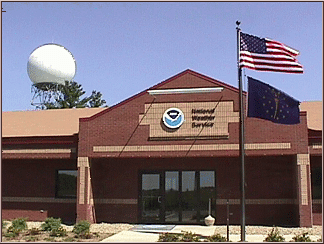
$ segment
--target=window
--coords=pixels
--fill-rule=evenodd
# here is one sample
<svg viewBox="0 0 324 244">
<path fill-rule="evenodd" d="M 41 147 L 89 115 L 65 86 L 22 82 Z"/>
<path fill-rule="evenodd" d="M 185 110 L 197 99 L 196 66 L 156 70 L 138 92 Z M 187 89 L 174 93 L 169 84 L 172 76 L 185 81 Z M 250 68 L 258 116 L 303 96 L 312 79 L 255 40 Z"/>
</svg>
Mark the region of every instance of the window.
<svg viewBox="0 0 324 244">
<path fill-rule="evenodd" d="M 317 168 L 313 168 L 311 173 L 312 183 L 312 198 L 315 199 L 322 199 L 322 168 L 320 167 L 315 167 Z"/>
<path fill-rule="evenodd" d="M 56 197 L 61 198 L 76 198 L 77 194 L 77 175 L 78 171 L 76 170 L 57 170 L 56 183 Z"/>
</svg>

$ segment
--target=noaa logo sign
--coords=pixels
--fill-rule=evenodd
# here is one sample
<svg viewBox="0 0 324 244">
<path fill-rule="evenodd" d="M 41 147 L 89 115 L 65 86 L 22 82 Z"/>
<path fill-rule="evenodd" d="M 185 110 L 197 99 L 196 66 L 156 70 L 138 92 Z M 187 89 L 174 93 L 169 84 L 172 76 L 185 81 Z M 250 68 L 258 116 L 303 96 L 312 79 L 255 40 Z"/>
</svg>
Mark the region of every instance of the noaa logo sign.
<svg viewBox="0 0 324 244">
<path fill-rule="evenodd" d="M 184 120 L 184 115 L 182 111 L 180 109 L 176 108 L 169 108 L 164 112 L 163 117 L 162 119 L 165 126 L 169 128 L 174 129 L 178 128 L 183 124 Z"/>
</svg>

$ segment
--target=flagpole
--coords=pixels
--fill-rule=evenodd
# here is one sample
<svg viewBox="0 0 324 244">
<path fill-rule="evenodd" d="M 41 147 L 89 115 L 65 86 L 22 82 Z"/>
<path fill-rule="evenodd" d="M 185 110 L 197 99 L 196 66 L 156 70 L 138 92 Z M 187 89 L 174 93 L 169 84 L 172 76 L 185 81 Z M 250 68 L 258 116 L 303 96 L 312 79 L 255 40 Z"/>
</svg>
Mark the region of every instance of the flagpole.
<svg viewBox="0 0 324 244">
<path fill-rule="evenodd" d="M 240 66 L 240 36 L 241 30 L 239 26 L 240 25 L 240 21 L 236 21 L 237 27 L 236 26 L 237 32 L 237 58 L 238 72 L 239 94 L 239 115 L 240 119 L 239 138 L 239 156 L 241 164 L 241 241 L 244 242 L 245 240 L 245 161 L 244 140 L 244 113 L 243 98 L 242 77 L 242 69 Z"/>
</svg>

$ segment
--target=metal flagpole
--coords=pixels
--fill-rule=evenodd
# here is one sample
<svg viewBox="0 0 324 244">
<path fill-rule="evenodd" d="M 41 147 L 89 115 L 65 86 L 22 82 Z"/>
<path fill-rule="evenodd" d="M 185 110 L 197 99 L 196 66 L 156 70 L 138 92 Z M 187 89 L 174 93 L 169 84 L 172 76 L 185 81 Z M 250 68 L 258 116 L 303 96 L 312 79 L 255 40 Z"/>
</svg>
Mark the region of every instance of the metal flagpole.
<svg viewBox="0 0 324 244">
<path fill-rule="evenodd" d="M 241 163 L 241 242 L 245 241 L 245 165 L 244 132 L 244 111 L 243 100 L 242 75 L 242 70 L 239 63 L 240 63 L 240 37 L 241 29 L 239 28 L 240 22 L 241 21 L 236 21 L 237 27 L 236 26 L 237 32 L 237 49 L 238 47 L 237 54 L 238 75 L 239 91 L 239 115 L 240 119 L 239 138 L 239 155 Z"/>
</svg>

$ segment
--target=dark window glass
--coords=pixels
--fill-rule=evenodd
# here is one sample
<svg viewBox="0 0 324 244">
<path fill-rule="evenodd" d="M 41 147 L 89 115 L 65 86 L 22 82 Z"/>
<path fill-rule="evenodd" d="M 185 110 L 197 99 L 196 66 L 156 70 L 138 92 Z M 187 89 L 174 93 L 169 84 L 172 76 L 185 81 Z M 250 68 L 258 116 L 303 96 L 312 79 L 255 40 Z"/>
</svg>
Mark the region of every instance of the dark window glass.
<svg viewBox="0 0 324 244">
<path fill-rule="evenodd" d="M 197 222 L 197 188 L 198 188 L 197 175 L 195 171 L 183 171 L 182 174 L 182 191 L 181 195 L 182 195 L 181 201 L 182 215 L 182 221 L 185 222 Z"/>
<path fill-rule="evenodd" d="M 210 214 L 214 216 L 215 216 L 215 209 L 212 203 L 215 201 L 215 172 L 213 171 L 200 171 L 200 214 L 201 220 L 202 220 Z"/>
<path fill-rule="evenodd" d="M 165 173 L 165 220 L 167 222 L 175 222 L 179 221 L 179 215 L 180 217 L 179 210 L 179 172 L 177 171 L 168 171 L 166 172 Z"/>
<path fill-rule="evenodd" d="M 312 198 L 315 199 L 322 199 L 322 168 L 318 167 L 320 168 L 313 168 L 311 173 L 312 183 Z"/>
<path fill-rule="evenodd" d="M 59 170 L 57 171 L 56 190 L 56 197 L 60 198 L 76 198 L 77 194 L 77 170 Z"/>
<path fill-rule="evenodd" d="M 160 178 L 160 174 L 156 173 L 151 173 L 153 174 L 147 173 L 149 174 L 142 174 L 142 219 L 146 222 L 158 222 L 160 221 L 161 205 L 161 199 Z"/>
</svg>

